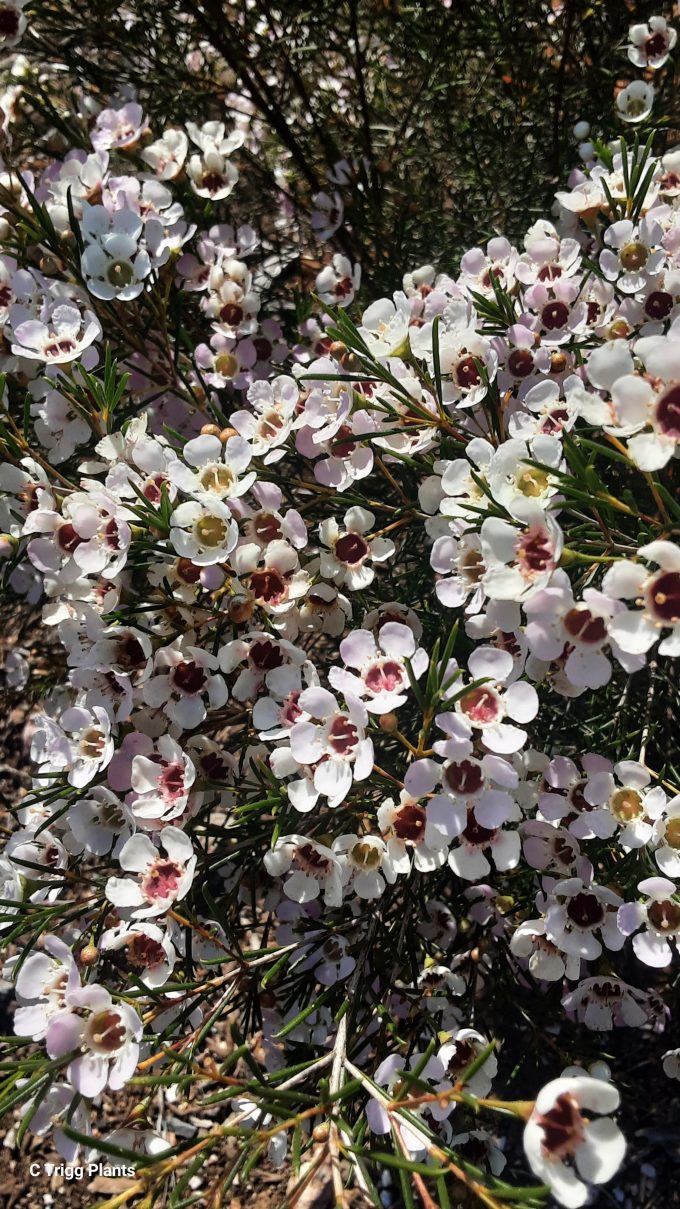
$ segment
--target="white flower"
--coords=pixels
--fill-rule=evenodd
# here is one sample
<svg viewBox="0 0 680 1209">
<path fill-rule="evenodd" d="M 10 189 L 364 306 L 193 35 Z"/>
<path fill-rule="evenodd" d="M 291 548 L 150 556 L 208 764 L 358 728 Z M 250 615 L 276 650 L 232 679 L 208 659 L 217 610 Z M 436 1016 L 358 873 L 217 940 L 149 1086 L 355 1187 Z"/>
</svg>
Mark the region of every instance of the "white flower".
<svg viewBox="0 0 680 1209">
<path fill-rule="evenodd" d="M 184 729 L 190 729 L 200 724 L 206 716 L 206 698 L 211 709 L 219 709 L 228 699 L 227 686 L 222 676 L 218 674 L 219 662 L 214 655 L 200 647 L 178 640 L 175 644 L 160 648 L 156 653 L 154 664 L 154 675 L 143 683 L 142 692 L 144 702 L 155 708 L 162 708 L 169 718 Z"/>
<path fill-rule="evenodd" d="M 565 978 L 573 979 L 579 976 L 581 963 L 579 956 L 563 953 L 558 946 L 547 937 L 545 920 L 537 919 L 523 921 L 513 932 L 510 942 L 510 949 L 514 956 L 527 961 L 529 971 L 534 978 L 550 982 L 559 981 Z"/>
<path fill-rule="evenodd" d="M 411 312 L 408 299 L 403 292 L 397 291 L 394 295 L 394 301 L 384 298 L 375 302 L 364 311 L 361 324 L 358 330 L 373 356 L 381 358 L 400 355 L 407 345 Z"/>
<path fill-rule="evenodd" d="M 638 883 L 638 889 L 645 897 L 645 901 L 626 903 L 621 906 L 618 915 L 618 925 L 624 937 L 635 933 L 632 944 L 635 954 L 641 962 L 654 968 L 664 968 L 671 963 L 675 946 L 680 935 L 680 904 L 675 899 L 676 885 L 666 877 L 650 877 Z"/>
<path fill-rule="evenodd" d="M 538 713 L 538 697 L 533 686 L 523 681 L 505 684 L 514 674 L 514 660 L 508 651 L 489 646 L 477 647 L 470 657 L 468 667 L 473 681 L 482 680 L 486 682 L 460 692 L 455 703 L 455 715 L 440 714 L 437 723 L 455 739 L 469 739 L 475 730 L 480 730 L 482 743 L 488 751 L 511 755 L 523 746 L 527 737 L 526 731 L 505 721 L 506 716 L 519 723 L 530 722 Z"/>
<path fill-rule="evenodd" d="M 614 1026 L 641 1027 L 648 1021 L 648 1013 L 643 1006 L 647 999 L 646 993 L 620 979 L 606 975 L 584 979 L 578 986 L 563 997 L 562 1004 L 568 1014 L 585 1024 L 587 1028 L 597 1031 L 610 1031 Z"/>
<path fill-rule="evenodd" d="M 397 874 L 384 841 L 378 836 L 368 835 L 344 834 L 333 841 L 333 851 L 340 859 L 343 871 L 343 884 L 350 887 L 360 898 L 369 900 L 380 897 L 385 889 L 386 883 L 394 884 Z"/>
<path fill-rule="evenodd" d="M 101 111 L 97 116 L 91 140 L 95 150 L 101 153 L 115 148 L 131 147 L 136 144 L 144 131 L 146 124 L 146 119 L 140 105 L 134 102 L 130 102 L 119 109 L 108 108 Z"/>
<path fill-rule="evenodd" d="M 680 794 L 662 807 L 663 812 L 653 825 L 652 838 L 651 842 L 654 849 L 654 858 L 662 873 L 671 878 L 680 878 Z"/>
<path fill-rule="evenodd" d="M 344 209 L 342 198 L 339 192 L 335 191 L 331 194 L 322 191 L 314 195 L 312 199 L 315 208 L 311 216 L 310 224 L 317 238 L 322 241 L 329 240 L 342 224 Z"/>
<path fill-rule="evenodd" d="M 322 688 L 313 687 L 303 690 L 298 700 L 299 707 L 309 715 L 309 720 L 303 719 L 295 723 L 290 732 L 291 753 L 299 765 L 314 765 L 313 781 L 316 792 L 327 797 L 329 806 L 334 807 L 342 802 L 351 788 L 353 780 L 363 780 L 370 775 L 373 765 L 373 744 L 365 735 L 368 714 L 362 702 L 346 694 L 347 710 L 342 710 L 333 694 Z"/>
<path fill-rule="evenodd" d="M 342 901 L 342 868 L 340 862 L 331 849 L 313 840 L 297 834 L 291 834 L 278 838 L 274 847 L 264 855 L 265 868 L 271 876 L 280 877 L 290 873 L 283 885 L 284 893 L 292 900 L 303 903 L 315 900 L 323 892 L 325 905 L 329 907 L 339 907 Z"/>
<path fill-rule="evenodd" d="M 161 928 L 153 924 L 145 922 L 135 924 L 123 922 L 116 927 L 106 930 L 100 938 L 99 947 L 103 953 L 119 953 L 125 966 L 133 970 L 145 985 L 153 988 L 162 986 L 169 978 L 176 961 L 177 955 L 171 941 Z"/>
<path fill-rule="evenodd" d="M 179 175 L 183 167 L 188 151 L 188 138 L 182 129 L 167 128 L 159 139 L 145 147 L 141 153 L 142 158 L 152 169 L 159 180 L 173 180 Z"/>
<path fill-rule="evenodd" d="M 237 543 L 238 537 L 238 527 L 232 516 L 228 506 L 218 498 L 202 493 L 200 499 L 182 502 L 173 512 L 170 518 L 170 541 L 177 554 L 198 566 L 208 566 L 224 562 Z"/>
<path fill-rule="evenodd" d="M 75 305 L 66 301 L 56 300 L 43 310 L 41 320 L 30 318 L 27 309 L 17 304 L 10 309 L 13 340 L 12 352 L 21 357 L 41 361 L 48 365 L 65 365 L 75 360 L 102 335 L 100 322 L 91 310 L 82 311 Z"/>
<path fill-rule="evenodd" d="M 336 253 L 329 264 L 324 267 L 316 276 L 316 289 L 322 302 L 328 305 L 334 305 L 345 307 L 350 305 L 359 287 L 361 278 L 361 267 L 358 263 L 353 266 L 350 260 L 342 254 Z"/>
<path fill-rule="evenodd" d="M 585 1182 L 601 1184 L 612 1178 L 623 1161 L 626 1146 L 624 1137 L 610 1116 L 591 1117 L 591 1113 L 611 1113 L 619 1106 L 619 1091 L 609 1083 L 585 1075 L 555 1079 L 544 1086 L 538 1094 L 533 1111 L 526 1124 L 523 1137 L 524 1150 L 532 1170 L 539 1179 L 548 1184 L 555 1199 L 569 1209 L 578 1209 L 588 1200 L 588 1190 Z"/>
<path fill-rule="evenodd" d="M 232 191 L 239 178 L 239 173 L 228 157 L 243 144 L 245 137 L 242 132 L 236 130 L 230 135 L 225 137 L 225 128 L 223 123 L 208 121 L 199 128 L 194 122 L 187 122 L 186 127 L 192 141 L 199 147 L 201 154 L 192 154 L 186 165 L 187 175 L 194 190 L 198 195 L 214 201 L 226 198 Z"/>
<path fill-rule="evenodd" d="M 637 67 L 656 70 L 663 66 L 667 60 L 670 52 L 675 46 L 677 39 L 676 30 L 669 25 L 663 16 L 652 16 L 646 24 L 641 23 L 632 25 L 629 29 L 628 59 Z"/>
<path fill-rule="evenodd" d="M 653 87 L 641 80 L 636 80 L 618 93 L 616 100 L 617 109 L 622 120 L 628 123 L 637 123 L 645 120 L 651 113 L 655 97 L 655 92 Z"/>
<path fill-rule="evenodd" d="M 113 1090 L 121 1089 L 134 1073 L 139 1055 L 139 1044 L 143 1028 L 142 1022 L 132 1006 L 121 1001 L 115 1003 L 104 987 L 92 983 L 68 993 L 66 1009 L 50 1021 L 46 1036 L 47 1052 L 51 1058 L 60 1058 L 74 1050 L 80 1051 L 78 1056 L 72 1059 L 67 1068 L 67 1077 L 76 1091 L 89 1098 L 99 1095 L 107 1085 Z"/>
<path fill-rule="evenodd" d="M 625 938 L 617 922 L 617 910 L 622 904 L 621 897 L 607 887 L 584 883 L 578 876 L 557 882 L 548 899 L 545 915 L 546 935 L 555 944 L 566 953 L 592 960 L 601 956 L 603 943 L 610 950 L 617 951 L 623 947 Z"/>
<path fill-rule="evenodd" d="M 407 660 L 415 679 L 421 678 L 428 665 L 428 657 L 423 648 L 416 648 L 413 632 L 409 627 L 396 622 L 386 622 L 380 629 L 377 640 L 368 630 L 357 630 L 348 635 L 340 644 L 340 655 L 345 664 L 356 670 L 352 672 L 339 667 L 331 668 L 329 674 L 330 684 L 340 693 L 348 693 L 365 700 L 368 713 L 383 714 L 400 707 L 406 701 L 410 686 L 407 668 Z"/>
<path fill-rule="evenodd" d="M 143 291 L 145 280 L 151 271 L 152 263 L 147 248 L 139 241 L 145 226 L 142 218 L 129 209 L 122 209 L 111 213 L 103 206 L 83 203 L 82 232 L 86 245 L 81 257 L 81 269 L 86 281 L 87 287 L 94 296 L 105 301 L 131 301 Z M 145 233 L 147 239 L 157 222 L 152 218 Z"/>
<path fill-rule="evenodd" d="M 371 531 L 375 523 L 375 515 L 364 507 L 354 506 L 345 513 L 342 528 L 334 517 L 320 522 L 319 531 L 321 541 L 329 550 L 321 553 L 320 572 L 323 577 L 331 580 L 339 586 L 345 585 L 349 590 L 358 590 L 368 587 L 373 581 L 376 573 L 370 564 L 384 562 L 392 556 L 395 550 L 394 544 L 388 539 L 376 536 L 370 540 L 365 536 Z"/>
<path fill-rule="evenodd" d="M 120 853 L 119 860 L 122 871 L 137 876 L 126 878 L 110 877 L 106 884 L 106 896 L 120 911 L 129 912 L 134 919 L 147 918 L 163 914 L 188 893 L 192 883 L 197 860 L 190 837 L 172 825 L 161 829 L 158 838 L 166 855 L 162 855 L 147 834 L 138 833 L 128 840 Z"/>
<path fill-rule="evenodd" d="M 645 654 L 659 639 L 663 630 L 670 628 L 671 633 L 660 642 L 658 649 L 660 655 L 675 656 L 680 655 L 680 546 L 666 540 L 655 540 L 637 550 L 639 557 L 658 564 L 658 572 L 650 572 L 643 564 L 622 559 L 610 567 L 603 578 L 603 591 L 612 596 L 627 599 L 633 598 L 641 603 L 642 608 L 628 609 L 616 614 L 608 623 L 609 634 L 623 650 L 632 654 Z"/>
<path fill-rule="evenodd" d="M 482 553 L 486 569 L 481 580 L 484 590 L 493 600 L 523 600 L 537 589 L 547 586 L 561 556 L 563 545 L 563 534 L 557 522 L 540 508 L 533 510 L 529 507 L 524 510 L 523 527 L 515 526 L 497 517 L 488 517 L 483 521 L 480 536 Z"/>
</svg>

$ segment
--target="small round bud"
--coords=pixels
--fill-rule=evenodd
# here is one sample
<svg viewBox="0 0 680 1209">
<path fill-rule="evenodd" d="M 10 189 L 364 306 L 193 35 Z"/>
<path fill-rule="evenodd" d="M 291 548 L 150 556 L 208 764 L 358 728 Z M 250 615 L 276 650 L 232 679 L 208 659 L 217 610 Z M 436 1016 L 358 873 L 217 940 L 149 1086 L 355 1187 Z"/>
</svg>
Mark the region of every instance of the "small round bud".
<svg viewBox="0 0 680 1209">
<path fill-rule="evenodd" d="M 93 965 L 98 959 L 99 955 L 99 951 L 96 946 L 90 942 L 79 952 L 79 961 L 81 965 L 88 966 Z"/>
<path fill-rule="evenodd" d="M 224 444 L 233 437 L 238 435 L 237 430 L 232 427 L 226 427 L 220 431 L 219 435 L 220 441 Z"/>
<path fill-rule="evenodd" d="M 203 425 L 200 431 L 201 435 L 213 435 L 219 437 L 221 429 L 216 425 L 211 423 L 206 423 L 208 424 Z"/>
<path fill-rule="evenodd" d="M 329 1126 L 327 1122 L 323 1122 L 315 1127 L 312 1132 L 312 1137 L 315 1142 L 322 1143 L 326 1141 L 329 1135 Z"/>
<path fill-rule="evenodd" d="M 595 155 L 595 149 L 591 141 L 585 141 L 580 144 L 578 148 L 580 157 L 585 163 L 593 159 Z"/>
<path fill-rule="evenodd" d="M 347 353 L 346 345 L 340 341 L 335 341 L 331 343 L 329 351 L 330 351 L 331 355 L 337 358 Z"/>
<path fill-rule="evenodd" d="M 392 712 L 380 715 L 379 722 L 380 729 L 387 733 L 393 733 L 398 727 L 398 720 L 396 714 Z"/>
<path fill-rule="evenodd" d="M 584 120 L 578 120 L 573 128 L 573 134 L 575 138 L 580 141 L 586 139 L 590 132 L 590 124 Z"/>
<path fill-rule="evenodd" d="M 612 1072 L 610 1067 L 604 1060 L 599 1060 L 592 1063 L 588 1068 L 588 1073 L 591 1077 L 608 1082 L 611 1078 Z"/>
</svg>

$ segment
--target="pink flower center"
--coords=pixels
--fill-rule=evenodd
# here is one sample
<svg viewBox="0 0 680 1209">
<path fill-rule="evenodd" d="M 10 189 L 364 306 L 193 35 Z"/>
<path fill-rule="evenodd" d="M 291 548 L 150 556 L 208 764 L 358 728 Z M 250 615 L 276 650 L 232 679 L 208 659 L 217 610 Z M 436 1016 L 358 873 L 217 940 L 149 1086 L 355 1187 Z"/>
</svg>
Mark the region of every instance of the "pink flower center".
<svg viewBox="0 0 680 1209">
<path fill-rule="evenodd" d="M 485 686 L 481 686 L 465 694 L 459 701 L 460 709 L 471 722 L 477 725 L 487 725 L 496 721 L 501 715 L 501 708 L 497 694 L 491 689 Z"/>
<path fill-rule="evenodd" d="M 182 869 L 177 863 L 169 859 L 158 858 L 143 877 L 141 884 L 142 891 L 148 901 L 163 901 L 173 898 L 177 892 L 182 874 Z"/>
<path fill-rule="evenodd" d="M 377 694 L 381 692 L 394 692 L 400 688 L 405 680 L 401 665 L 396 660 L 385 660 L 375 664 L 367 670 L 363 677 L 366 687 L 373 693 Z"/>
<path fill-rule="evenodd" d="M 161 794 L 164 800 L 173 802 L 185 795 L 184 770 L 183 764 L 176 762 L 171 764 L 166 765 L 160 774 L 158 783 Z"/>
</svg>

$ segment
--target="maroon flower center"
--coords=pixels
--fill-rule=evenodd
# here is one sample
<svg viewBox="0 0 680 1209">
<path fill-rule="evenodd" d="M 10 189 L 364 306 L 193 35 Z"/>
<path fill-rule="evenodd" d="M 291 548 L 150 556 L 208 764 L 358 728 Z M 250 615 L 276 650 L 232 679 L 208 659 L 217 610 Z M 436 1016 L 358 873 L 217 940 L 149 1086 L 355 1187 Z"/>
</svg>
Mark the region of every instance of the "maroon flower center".
<svg viewBox="0 0 680 1209">
<path fill-rule="evenodd" d="M 673 385 L 661 395 L 656 404 L 655 411 L 656 424 L 664 435 L 680 440 L 680 385 Z"/>
<path fill-rule="evenodd" d="M 566 906 L 566 913 L 573 924 L 577 927 L 583 929 L 592 929 L 603 922 L 605 915 L 604 909 L 598 898 L 594 895 L 581 891 L 570 899 Z"/>
<path fill-rule="evenodd" d="M 645 311 L 648 316 L 655 320 L 662 320 L 668 317 L 673 307 L 673 296 L 665 291 L 657 290 L 651 292 L 648 296 L 645 302 Z"/>
<path fill-rule="evenodd" d="M 62 551 L 70 554 L 81 544 L 83 540 L 70 522 L 66 522 L 59 526 L 56 532 L 56 537 L 57 543 Z"/>
<path fill-rule="evenodd" d="M 647 592 L 648 603 L 651 610 L 657 618 L 669 624 L 676 624 L 680 619 L 680 572 L 674 571 L 666 571 L 655 577 Z"/>
<path fill-rule="evenodd" d="M 543 265 L 537 274 L 537 278 L 540 282 L 553 281 L 559 279 L 562 275 L 562 269 L 559 265 L 552 263 Z"/>
<path fill-rule="evenodd" d="M 426 826 L 426 811 L 414 801 L 405 805 L 396 816 L 393 823 L 393 830 L 396 836 L 405 843 L 417 844 L 423 840 Z"/>
<path fill-rule="evenodd" d="M 215 194 L 225 185 L 226 179 L 223 175 L 215 171 L 204 174 L 201 180 L 201 187 L 210 194 Z"/>
<path fill-rule="evenodd" d="M 185 794 L 184 769 L 182 763 L 176 762 L 171 764 L 166 765 L 159 777 L 159 789 L 164 799 L 168 801 L 175 801 Z"/>
<path fill-rule="evenodd" d="M 654 901 L 647 907 L 647 912 L 650 923 L 658 932 L 667 933 L 676 933 L 680 928 L 680 905 L 671 900 Z"/>
<path fill-rule="evenodd" d="M 521 379 L 527 376 L 532 372 L 534 363 L 532 353 L 527 349 L 519 348 L 513 350 L 508 357 L 507 366 L 508 370 L 513 377 Z"/>
<path fill-rule="evenodd" d="M 545 328 L 550 331 L 560 329 L 564 327 L 568 321 L 569 317 L 569 309 L 565 303 L 560 301 L 553 301 L 544 307 L 541 314 L 542 323 Z"/>
<path fill-rule="evenodd" d="M 308 843 L 301 846 L 295 851 L 294 864 L 308 872 L 319 874 L 323 874 L 328 872 L 330 868 L 330 862 L 314 845 Z"/>
<path fill-rule="evenodd" d="M 287 594 L 287 589 L 285 581 L 280 573 L 275 568 L 264 568 L 263 570 L 252 573 L 250 585 L 255 598 L 269 604 L 276 604 L 281 602 Z"/>
<path fill-rule="evenodd" d="M 44 352 L 46 357 L 54 357 L 71 353 L 78 347 L 74 340 L 67 338 L 61 338 L 52 341 L 44 347 Z"/>
<path fill-rule="evenodd" d="M 199 582 L 201 569 L 188 559 L 184 558 L 179 558 L 176 568 L 178 577 L 185 583 L 190 585 L 194 585 Z"/>
<path fill-rule="evenodd" d="M 564 629 L 573 641 L 588 645 L 595 646 L 601 644 L 607 637 L 606 625 L 603 619 L 593 614 L 586 605 L 577 605 L 568 611 L 563 618 Z"/>
<path fill-rule="evenodd" d="M 279 519 L 271 513 L 262 512 L 257 515 L 253 522 L 253 530 L 255 535 L 261 542 L 266 543 L 281 537 L 281 529 Z"/>
<path fill-rule="evenodd" d="M 0 34 L 6 37 L 13 37 L 18 33 L 19 27 L 19 16 L 16 9 L 8 7 L 2 7 L 0 10 Z"/>
<path fill-rule="evenodd" d="M 452 793 L 462 796 L 468 796 L 478 793 L 484 785 L 484 778 L 480 766 L 470 760 L 463 760 L 458 762 L 452 762 L 446 768 L 444 774 L 445 783 Z"/>
<path fill-rule="evenodd" d="M 227 303 L 220 309 L 219 316 L 220 320 L 230 326 L 238 326 L 243 320 L 244 316 L 244 312 L 242 307 L 234 303 Z"/>
<path fill-rule="evenodd" d="M 339 538 L 335 545 L 335 556 L 337 560 L 351 566 L 357 566 L 370 554 L 370 547 L 362 536 L 352 532 L 348 532 Z"/>
<path fill-rule="evenodd" d="M 187 695 L 196 695 L 204 690 L 207 680 L 207 676 L 203 667 L 193 661 L 181 661 L 173 670 L 172 677 L 175 687 Z"/>
<path fill-rule="evenodd" d="M 481 381 L 479 370 L 473 356 L 467 355 L 456 365 L 455 372 L 455 376 L 458 386 L 464 389 L 470 389 L 478 385 Z"/>
<path fill-rule="evenodd" d="M 269 640 L 263 640 L 252 645 L 249 652 L 249 660 L 252 666 L 260 671 L 269 671 L 274 669 L 283 665 L 284 661 L 283 655 L 278 645 Z"/>
<path fill-rule="evenodd" d="M 664 54 L 667 48 L 667 41 L 666 36 L 663 32 L 659 31 L 651 35 L 645 42 L 645 53 L 648 59 L 656 58 Z"/>
<path fill-rule="evenodd" d="M 123 670 L 130 670 L 144 666 L 146 660 L 142 646 L 138 639 L 132 634 L 127 634 L 118 641 L 116 657 L 118 664 Z"/>
<path fill-rule="evenodd" d="M 166 960 L 166 954 L 161 944 L 145 934 L 140 933 L 133 936 L 126 947 L 128 962 L 137 969 L 146 969 L 162 963 Z"/>
<path fill-rule="evenodd" d="M 358 732 L 356 727 L 346 715 L 342 714 L 337 716 L 333 721 L 328 731 L 328 745 L 337 755 L 346 756 L 353 751 L 358 742 Z"/>
<path fill-rule="evenodd" d="M 462 838 L 470 844 L 477 846 L 485 846 L 494 838 L 496 831 L 480 824 L 476 817 L 473 809 L 469 808 L 467 814 L 467 822 L 462 834 Z"/>
<path fill-rule="evenodd" d="M 561 1159 L 572 1156 L 585 1137 L 584 1124 L 576 1098 L 572 1094 L 564 1093 L 556 1099 L 552 1108 L 545 1114 L 538 1114 L 537 1121 L 543 1132 L 542 1147 L 544 1154 L 552 1159 Z"/>
<path fill-rule="evenodd" d="M 552 544 L 548 533 L 542 527 L 533 527 L 525 531 L 518 542 L 517 547 L 518 559 L 522 564 L 525 571 L 535 574 L 544 572 L 552 566 Z"/>
<path fill-rule="evenodd" d="M 100 1052 L 113 1053 L 120 1049 L 125 1042 L 127 1034 L 126 1028 L 119 1014 L 113 1010 L 105 1010 L 90 1017 L 87 1026 L 87 1038 L 94 1049 Z"/>
</svg>

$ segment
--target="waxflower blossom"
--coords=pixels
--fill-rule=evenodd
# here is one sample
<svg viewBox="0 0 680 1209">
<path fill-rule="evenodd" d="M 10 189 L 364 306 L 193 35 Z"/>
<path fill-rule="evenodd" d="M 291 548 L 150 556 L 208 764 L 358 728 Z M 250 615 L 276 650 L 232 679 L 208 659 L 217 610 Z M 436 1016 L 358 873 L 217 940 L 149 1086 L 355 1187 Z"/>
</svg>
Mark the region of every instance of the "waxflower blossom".
<svg viewBox="0 0 680 1209">
<path fill-rule="evenodd" d="M 548 1185 L 558 1202 L 570 1209 L 579 1209 L 588 1199 L 587 1183 L 606 1183 L 620 1167 L 625 1151 L 625 1139 L 612 1117 L 605 1115 L 616 1110 L 620 1100 L 618 1090 L 610 1083 L 584 1075 L 553 1080 L 542 1088 L 524 1130 L 523 1143 L 526 1156 L 533 1172 Z M 591 1118 L 593 1112 L 601 1115 Z"/>
<path fill-rule="evenodd" d="M 675 900 L 676 884 L 668 878 L 660 877 L 652 877 L 641 880 L 637 888 L 645 897 L 644 902 L 625 903 L 619 908 L 618 925 L 623 936 L 633 935 L 632 945 L 636 956 L 646 965 L 656 968 L 664 968 L 670 964 L 674 956 L 677 939 L 680 935 L 680 904 Z"/>
<path fill-rule="evenodd" d="M 669 25 L 663 16 L 652 16 L 646 24 L 641 23 L 630 26 L 629 33 L 628 59 L 637 67 L 656 70 L 663 66 L 677 41 L 677 31 Z"/>
<path fill-rule="evenodd" d="M 284 883 L 284 891 L 289 898 L 302 903 L 314 900 L 323 892 L 324 900 L 327 906 L 339 906 L 342 900 L 341 867 L 337 858 L 330 849 L 301 835 L 280 836 L 271 852 L 265 853 L 264 862 L 268 873 L 273 876 L 289 875 Z"/>
<path fill-rule="evenodd" d="M 67 1076 L 75 1091 L 89 1097 L 96 1096 L 107 1086 L 116 1091 L 124 1086 L 132 1075 L 137 1064 L 142 1026 L 142 1022 L 132 1006 L 126 1003 L 114 1003 L 104 987 L 92 983 L 68 993 L 66 1009 L 51 1019 L 46 1036 L 47 1053 L 53 1058 L 61 1057 L 73 1050 L 83 1051 L 67 1065 Z"/>
<path fill-rule="evenodd" d="M 375 574 L 373 563 L 379 564 L 389 559 L 395 552 L 393 541 L 379 536 L 368 538 L 375 524 L 375 515 L 367 509 L 357 506 L 349 509 L 344 515 L 342 528 L 333 517 L 322 521 L 319 530 L 321 541 L 328 550 L 321 553 L 320 572 L 323 577 L 331 580 L 339 586 L 346 586 L 349 591 L 368 587 L 373 581 Z"/>
<path fill-rule="evenodd" d="M 175 902 L 182 899 L 190 888 L 196 864 L 196 858 L 190 838 L 176 827 L 168 825 L 159 834 L 160 843 L 164 851 L 164 856 L 147 835 L 139 833 L 131 837 L 124 846 L 119 856 L 121 871 L 138 876 L 126 878 L 111 877 L 105 886 L 107 896 L 118 909 L 130 911 L 134 919 L 148 918 L 163 914 Z"/>
</svg>

